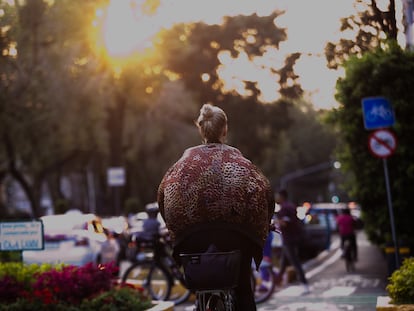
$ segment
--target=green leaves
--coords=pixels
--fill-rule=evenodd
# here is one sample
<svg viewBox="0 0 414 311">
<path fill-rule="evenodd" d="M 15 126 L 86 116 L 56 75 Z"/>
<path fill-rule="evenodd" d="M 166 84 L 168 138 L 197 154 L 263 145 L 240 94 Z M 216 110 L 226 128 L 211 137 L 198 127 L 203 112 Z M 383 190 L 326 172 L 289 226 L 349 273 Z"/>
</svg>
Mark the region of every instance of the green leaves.
<svg viewBox="0 0 414 311">
<path fill-rule="evenodd" d="M 403 262 L 399 269 L 394 271 L 389 279 L 389 283 L 386 288 L 392 301 L 391 302 L 395 304 L 414 304 L 414 258 L 406 258 Z"/>
<path fill-rule="evenodd" d="M 368 136 L 371 132 L 364 129 L 361 101 L 363 97 L 377 96 L 386 96 L 391 102 L 396 118 L 396 125 L 391 129 L 396 134 L 398 143 L 396 153 L 387 159 L 394 213 L 396 220 L 397 237 L 410 245 L 414 245 L 414 230 L 406 216 L 413 203 L 413 199 L 410 186 L 414 181 L 412 174 L 412 161 L 414 154 L 411 147 L 414 142 L 414 128 L 412 122 L 408 117 L 414 113 L 414 95 L 411 91 L 413 80 L 412 73 L 414 62 L 414 54 L 409 51 L 403 51 L 395 42 L 390 42 L 384 50 L 379 48 L 371 52 L 367 52 L 360 58 L 351 58 L 345 65 L 346 72 L 345 77 L 337 82 L 338 99 L 341 103 L 341 107 L 335 113 L 335 118 L 340 126 L 346 148 L 342 149 L 341 153 L 344 163 L 354 175 L 354 182 L 351 188 L 356 200 L 361 204 L 368 235 L 373 240 L 380 244 L 388 242 L 390 229 L 383 163 L 381 159 L 376 158 L 369 152 L 368 143 Z"/>
</svg>

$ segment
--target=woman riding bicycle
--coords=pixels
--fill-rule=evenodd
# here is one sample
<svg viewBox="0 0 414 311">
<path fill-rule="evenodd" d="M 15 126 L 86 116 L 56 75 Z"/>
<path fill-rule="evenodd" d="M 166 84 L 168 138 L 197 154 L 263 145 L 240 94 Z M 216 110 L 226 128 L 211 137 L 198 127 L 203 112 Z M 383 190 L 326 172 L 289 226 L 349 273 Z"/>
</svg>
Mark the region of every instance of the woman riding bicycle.
<svg viewBox="0 0 414 311">
<path fill-rule="evenodd" d="M 256 310 L 251 284 L 251 263 L 253 258 L 259 266 L 262 259 L 264 242 L 269 233 L 270 224 L 274 209 L 274 200 L 269 181 L 249 160 L 244 157 L 239 150 L 224 143 L 227 133 L 227 117 L 223 110 L 209 104 L 202 105 L 196 124 L 203 139 L 203 144 L 187 149 L 182 156 L 166 173 L 159 187 L 158 194 L 158 200 L 160 211 L 173 238 L 175 258 L 179 260 L 179 253 L 198 253 L 205 252 L 212 243 L 220 251 L 240 250 L 241 258 L 239 277 L 239 281 L 235 290 L 237 310 Z"/>
</svg>

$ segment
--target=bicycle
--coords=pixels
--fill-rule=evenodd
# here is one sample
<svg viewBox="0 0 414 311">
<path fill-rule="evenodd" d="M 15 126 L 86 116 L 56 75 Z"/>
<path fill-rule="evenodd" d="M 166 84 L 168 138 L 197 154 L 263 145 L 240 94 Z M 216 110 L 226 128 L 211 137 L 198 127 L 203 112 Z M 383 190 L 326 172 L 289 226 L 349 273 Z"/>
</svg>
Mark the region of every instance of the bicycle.
<svg viewBox="0 0 414 311">
<path fill-rule="evenodd" d="M 347 238 L 344 242 L 343 249 L 343 257 L 345 261 L 345 264 L 347 272 L 351 272 L 355 271 L 355 253 L 350 240 L 348 239 Z"/>
<path fill-rule="evenodd" d="M 268 300 L 276 290 L 278 270 L 271 262 L 265 261 L 263 260 L 260 265 L 258 270 L 256 269 L 254 261 L 252 261 L 252 273 L 251 282 L 256 304 L 262 303 Z M 281 236 L 281 232 L 279 228 L 273 223 L 270 230 L 277 234 Z"/>
<path fill-rule="evenodd" d="M 251 280 L 252 284 L 252 288 L 254 293 L 255 301 L 257 304 L 262 303 L 266 301 L 271 297 L 274 292 L 276 288 L 276 278 L 277 272 L 275 268 L 273 267 L 272 263 L 266 262 L 262 262 L 259 267 L 259 270 L 256 270 L 254 262 L 252 262 L 252 276 Z"/>
<path fill-rule="evenodd" d="M 166 236 L 160 235 L 151 240 L 141 240 L 143 239 L 132 240 L 129 245 L 129 259 L 132 263 L 125 271 L 121 278 L 122 284 L 128 283 L 133 285 L 135 284 L 141 286 L 147 290 L 153 300 L 172 301 L 177 305 L 186 301 L 192 293 L 186 286 L 183 273 L 181 269 L 176 263 L 171 254 L 172 250 L 169 242 Z"/>
</svg>

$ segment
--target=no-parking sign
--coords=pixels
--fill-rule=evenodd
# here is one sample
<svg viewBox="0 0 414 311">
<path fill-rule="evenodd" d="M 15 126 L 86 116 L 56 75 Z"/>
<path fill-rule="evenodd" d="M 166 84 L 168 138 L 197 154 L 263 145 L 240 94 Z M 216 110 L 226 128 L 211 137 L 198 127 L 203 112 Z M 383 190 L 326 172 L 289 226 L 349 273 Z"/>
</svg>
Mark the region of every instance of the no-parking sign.
<svg viewBox="0 0 414 311">
<path fill-rule="evenodd" d="M 369 149 L 374 156 L 381 158 L 386 158 L 392 155 L 395 151 L 397 145 L 397 141 L 395 135 L 390 131 L 386 129 L 381 129 L 379 130 L 373 131 L 369 137 Z"/>
</svg>

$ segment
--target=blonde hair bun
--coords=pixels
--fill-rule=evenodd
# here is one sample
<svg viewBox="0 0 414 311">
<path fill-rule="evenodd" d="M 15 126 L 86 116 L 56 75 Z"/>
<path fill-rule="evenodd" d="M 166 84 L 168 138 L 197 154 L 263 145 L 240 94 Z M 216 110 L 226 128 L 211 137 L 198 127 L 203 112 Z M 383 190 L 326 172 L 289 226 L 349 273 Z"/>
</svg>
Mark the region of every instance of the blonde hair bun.
<svg viewBox="0 0 414 311">
<path fill-rule="evenodd" d="M 227 117 L 224 111 L 220 108 L 211 104 L 204 104 L 200 110 L 200 114 L 197 120 L 197 125 L 200 130 L 204 140 L 207 142 L 220 142 L 223 131 L 227 124 Z"/>
</svg>

